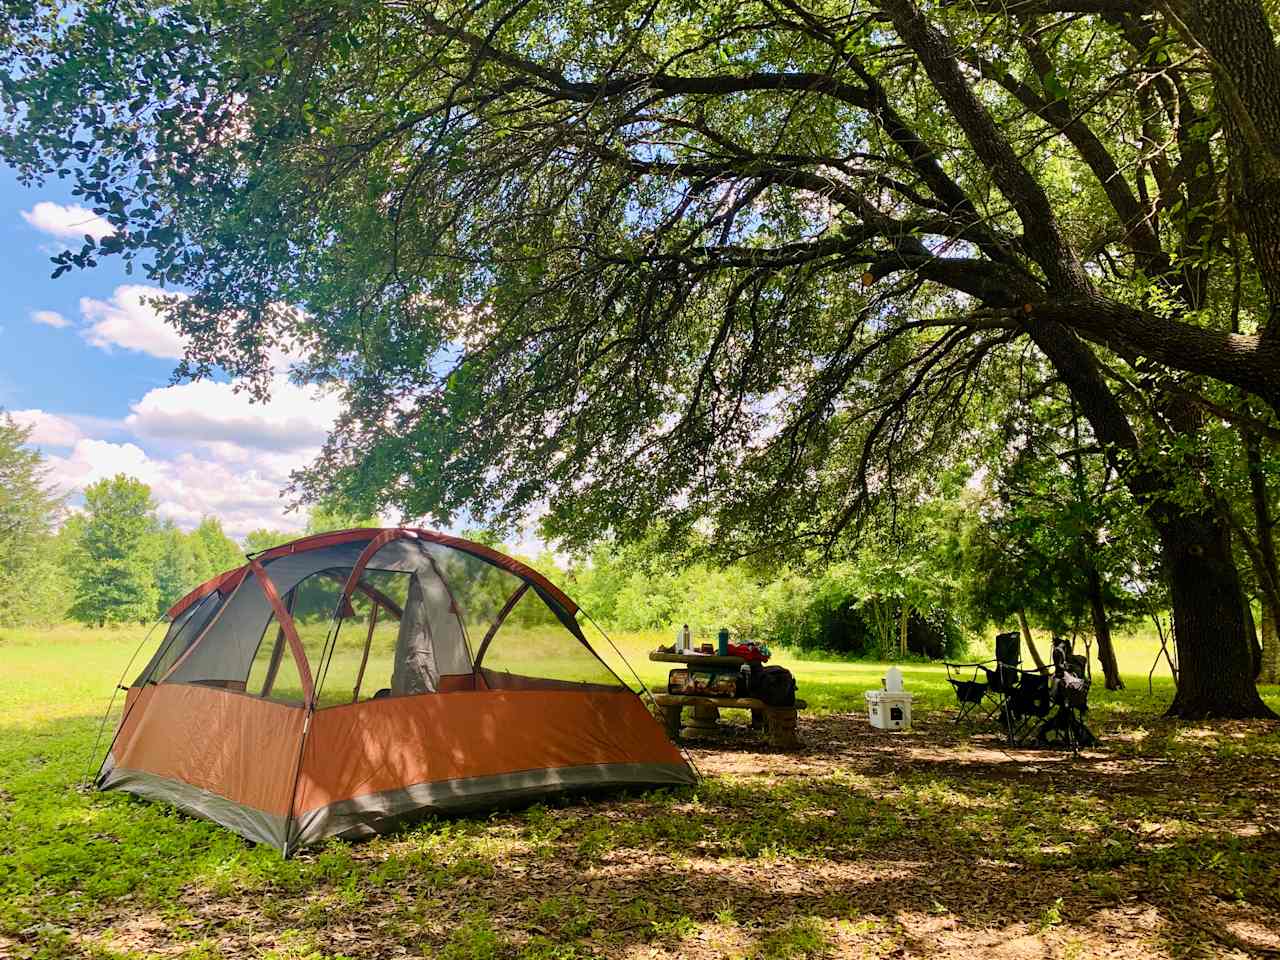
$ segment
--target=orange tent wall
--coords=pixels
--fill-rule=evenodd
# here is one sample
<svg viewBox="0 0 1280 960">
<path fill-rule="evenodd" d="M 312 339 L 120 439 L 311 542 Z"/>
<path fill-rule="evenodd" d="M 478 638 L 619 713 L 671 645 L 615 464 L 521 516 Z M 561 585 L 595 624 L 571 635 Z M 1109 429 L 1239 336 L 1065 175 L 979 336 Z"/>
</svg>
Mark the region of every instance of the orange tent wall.
<svg viewBox="0 0 1280 960">
<path fill-rule="evenodd" d="M 628 691 L 587 693 L 566 691 L 477 691 L 372 700 L 316 712 L 305 750 L 294 812 L 301 815 L 335 802 L 419 783 L 481 777 L 532 769 L 554 769 L 586 764 L 637 763 L 686 765 L 682 757 L 636 696 Z"/>
<path fill-rule="evenodd" d="M 227 690 L 188 684 L 161 684 L 132 689 L 101 785 L 167 801 L 227 826 L 247 837 L 285 849 L 336 835 L 356 836 L 381 831 L 406 814 L 489 805 L 508 798 L 593 786 L 655 786 L 694 783 L 694 774 L 639 698 L 628 691 L 488 690 L 425 694 L 368 701 L 316 711 L 306 729 L 307 710 Z"/>
</svg>

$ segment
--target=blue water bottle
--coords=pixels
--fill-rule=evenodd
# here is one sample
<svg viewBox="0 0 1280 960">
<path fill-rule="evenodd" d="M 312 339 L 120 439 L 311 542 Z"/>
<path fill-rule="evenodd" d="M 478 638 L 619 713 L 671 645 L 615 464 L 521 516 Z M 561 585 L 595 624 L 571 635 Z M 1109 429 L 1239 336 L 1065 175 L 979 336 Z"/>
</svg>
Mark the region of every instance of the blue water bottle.
<svg viewBox="0 0 1280 960">
<path fill-rule="evenodd" d="M 718 654 L 721 656 L 727 656 L 730 636 L 730 631 L 726 628 L 721 627 L 718 633 Z"/>
</svg>

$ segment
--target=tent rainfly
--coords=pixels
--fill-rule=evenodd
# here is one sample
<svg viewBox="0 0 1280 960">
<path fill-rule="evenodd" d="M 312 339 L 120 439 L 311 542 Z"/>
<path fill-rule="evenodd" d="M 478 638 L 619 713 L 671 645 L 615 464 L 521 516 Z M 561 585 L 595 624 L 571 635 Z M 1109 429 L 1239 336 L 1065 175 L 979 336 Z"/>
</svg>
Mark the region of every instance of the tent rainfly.
<svg viewBox="0 0 1280 960">
<path fill-rule="evenodd" d="M 122 719 L 97 776 L 97 785 L 167 802 L 288 853 L 331 837 L 355 838 L 384 831 L 419 815 L 491 807 L 513 801 L 593 788 L 670 786 L 693 783 L 695 775 L 641 701 L 593 651 L 576 620 L 577 606 L 534 569 L 480 544 L 422 529 L 356 529 L 304 538 L 252 556 L 247 564 L 205 582 L 170 608 L 165 640 L 128 689 Z"/>
</svg>

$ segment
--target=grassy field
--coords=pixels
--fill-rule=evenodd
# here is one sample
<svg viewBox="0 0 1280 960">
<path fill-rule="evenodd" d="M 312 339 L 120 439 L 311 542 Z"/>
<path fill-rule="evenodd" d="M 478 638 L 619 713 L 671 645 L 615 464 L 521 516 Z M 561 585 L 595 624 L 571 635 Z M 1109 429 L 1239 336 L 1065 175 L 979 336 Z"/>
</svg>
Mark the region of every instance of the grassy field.
<svg viewBox="0 0 1280 960">
<path fill-rule="evenodd" d="M 0 957 L 272 957 L 281 960 L 422 956 L 465 958 L 705 957 L 782 958 L 837 956 L 1179 957 L 1273 955 L 1280 950 L 1279 730 L 1275 723 L 1184 725 L 1158 718 L 1172 690 L 1166 673 L 1148 696 L 1146 675 L 1156 653 L 1152 637 L 1126 637 L 1119 649 L 1129 690 L 1111 695 L 1096 688 L 1091 724 L 1104 736 L 1103 748 L 1078 757 L 1006 748 L 991 732 L 952 725 L 949 692 L 941 666 L 906 666 L 907 687 L 918 695 L 916 728 L 906 735 L 876 734 L 864 721 L 861 691 L 877 686 L 886 665 L 775 660 L 792 668 L 812 709 L 800 728 L 807 748 L 796 755 L 772 753 L 740 726 L 690 751 L 706 778 L 697 789 L 549 805 L 479 817 L 428 821 L 402 833 L 359 844 L 333 843 L 290 860 L 163 806 L 79 789 L 111 691 L 142 632 L 63 629 L 0 633 Z M 657 636 L 615 636 L 647 684 L 661 683 L 666 669 L 643 658 Z M 1280 689 L 1263 693 L 1280 710 Z"/>
</svg>

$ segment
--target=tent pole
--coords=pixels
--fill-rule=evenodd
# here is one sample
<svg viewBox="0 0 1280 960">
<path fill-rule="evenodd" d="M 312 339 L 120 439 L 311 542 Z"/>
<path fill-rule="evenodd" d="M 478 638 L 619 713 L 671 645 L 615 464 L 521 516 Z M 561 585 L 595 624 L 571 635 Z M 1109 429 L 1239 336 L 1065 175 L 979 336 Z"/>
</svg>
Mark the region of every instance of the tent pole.
<svg viewBox="0 0 1280 960">
<path fill-rule="evenodd" d="M 524 582 L 513 592 L 499 612 L 483 639 L 476 652 L 473 664 L 473 673 L 477 678 L 478 684 L 483 658 L 492 639 L 518 601 L 522 598 L 529 587 L 529 582 Z"/>
<path fill-rule="evenodd" d="M 284 650 L 286 639 L 283 626 L 278 625 L 277 634 L 263 685 L 259 695 L 264 698 L 269 697 L 274 687 Z M 286 609 L 291 615 L 297 590 L 291 590 L 284 599 Z"/>
<path fill-rule="evenodd" d="M 286 609 L 273 582 L 259 561 L 251 558 L 250 565 L 254 574 L 254 578 L 271 606 L 281 627 L 284 631 L 297 666 L 304 693 L 309 701 L 314 704 L 316 696 L 316 689 L 313 676 L 300 638 L 290 612 Z"/>
<path fill-rule="evenodd" d="M 365 644 L 353 692 L 352 703 L 357 702 L 370 651 L 372 639 L 378 619 L 379 606 L 373 603 L 370 615 L 370 621 Z"/>
<path fill-rule="evenodd" d="M 306 715 L 299 741 L 289 805 L 285 825 L 282 855 L 285 860 L 291 856 L 291 832 L 294 819 L 294 809 L 300 777 L 303 757 L 311 723 L 315 710 L 314 701 L 305 706 Z"/>
<path fill-rule="evenodd" d="M 92 760 L 96 756 L 105 727 L 119 690 L 129 690 L 122 685 L 124 680 L 141 650 L 160 623 L 164 622 L 163 618 L 154 623 L 142 639 L 124 668 L 105 710 L 86 766 L 82 784 L 87 786 L 89 782 L 89 771 L 92 765 Z M 120 724 L 108 747 L 108 755 L 118 738 L 119 731 L 137 703 L 137 699 L 125 712 Z M 105 755 L 99 766 L 98 771 L 100 775 L 102 765 L 105 761 Z"/>
</svg>

